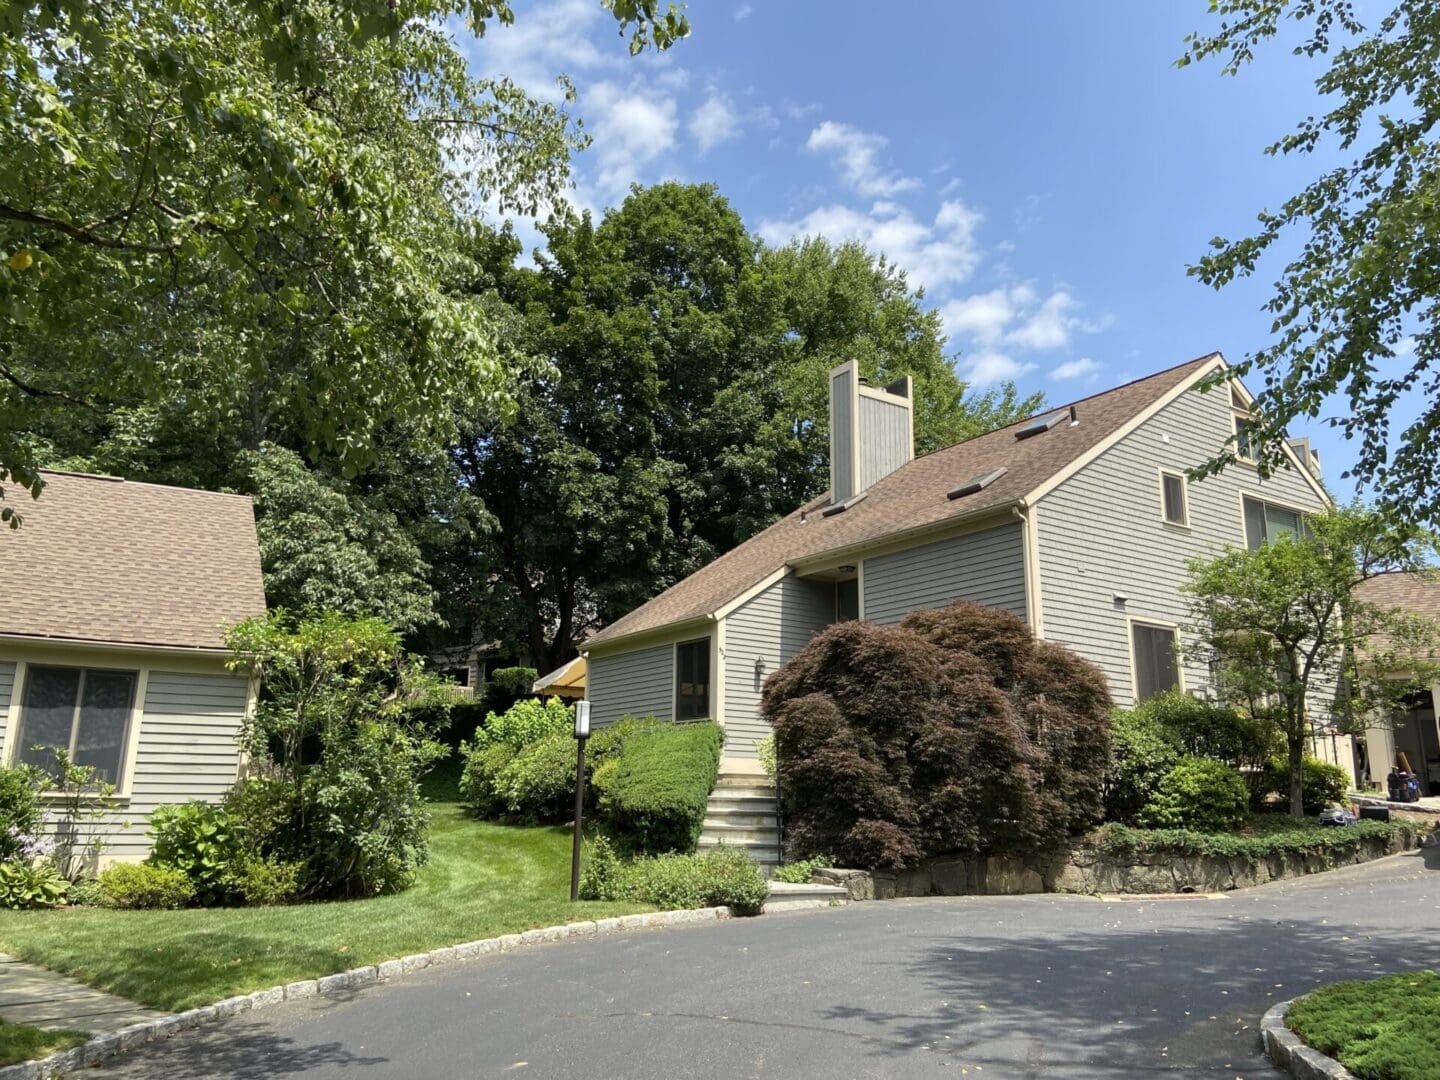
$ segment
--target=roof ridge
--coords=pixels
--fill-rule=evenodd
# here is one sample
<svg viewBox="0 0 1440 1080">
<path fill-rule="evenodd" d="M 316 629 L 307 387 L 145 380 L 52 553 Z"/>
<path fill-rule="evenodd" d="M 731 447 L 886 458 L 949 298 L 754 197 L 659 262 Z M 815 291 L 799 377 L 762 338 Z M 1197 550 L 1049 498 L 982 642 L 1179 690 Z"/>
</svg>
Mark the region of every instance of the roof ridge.
<svg viewBox="0 0 1440 1080">
<path fill-rule="evenodd" d="M 191 487 L 175 484 L 163 484 L 158 482 L 137 480 L 111 474 L 85 472 L 74 470 L 43 468 L 36 471 L 42 475 L 50 475 L 151 488 L 169 491 L 176 491 L 209 496 L 219 496 L 243 499 L 253 502 L 253 496 L 243 492 L 224 491 L 200 487 Z"/>
</svg>

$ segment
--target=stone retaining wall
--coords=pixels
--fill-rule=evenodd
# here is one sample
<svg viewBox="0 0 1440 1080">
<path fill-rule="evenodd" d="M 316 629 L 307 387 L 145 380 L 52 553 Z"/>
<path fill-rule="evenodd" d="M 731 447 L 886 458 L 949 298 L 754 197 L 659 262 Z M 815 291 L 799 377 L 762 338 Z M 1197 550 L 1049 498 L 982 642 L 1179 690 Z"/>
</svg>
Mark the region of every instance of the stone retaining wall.
<svg viewBox="0 0 1440 1080">
<path fill-rule="evenodd" d="M 992 857 L 983 859 L 937 858 L 912 870 L 896 873 L 835 869 L 816 870 L 813 881 L 844 886 L 852 900 L 885 899 L 922 896 L 1009 895 L 1054 892 L 1080 894 L 1165 894 L 1227 891 L 1365 862 L 1415 847 L 1419 837 L 1401 832 L 1391 837 L 1357 838 L 1352 848 L 1323 855 L 1285 854 L 1262 860 L 1152 853 L 1123 857 L 1082 846 L 1047 860 Z"/>
</svg>

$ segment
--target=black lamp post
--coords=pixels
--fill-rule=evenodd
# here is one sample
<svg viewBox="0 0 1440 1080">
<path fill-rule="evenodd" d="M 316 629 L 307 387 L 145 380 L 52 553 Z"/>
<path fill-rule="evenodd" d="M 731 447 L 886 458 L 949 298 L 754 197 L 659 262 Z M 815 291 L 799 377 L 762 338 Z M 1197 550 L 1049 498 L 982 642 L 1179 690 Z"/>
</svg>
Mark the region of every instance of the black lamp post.
<svg viewBox="0 0 1440 1080">
<path fill-rule="evenodd" d="M 578 901 L 583 819 L 583 808 L 585 785 L 585 749 L 590 730 L 590 702 L 583 698 L 575 703 L 574 732 L 577 742 L 576 794 L 570 889 L 570 901 Z"/>
</svg>

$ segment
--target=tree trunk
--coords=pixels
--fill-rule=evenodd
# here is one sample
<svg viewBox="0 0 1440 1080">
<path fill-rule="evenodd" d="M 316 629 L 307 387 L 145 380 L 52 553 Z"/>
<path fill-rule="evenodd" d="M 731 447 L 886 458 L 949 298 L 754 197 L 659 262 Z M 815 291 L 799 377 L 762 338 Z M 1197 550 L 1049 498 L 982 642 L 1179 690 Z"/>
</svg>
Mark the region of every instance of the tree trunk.
<svg viewBox="0 0 1440 1080">
<path fill-rule="evenodd" d="M 1290 802 L 1290 813 L 1293 818 L 1303 819 L 1305 815 L 1303 800 L 1303 774 L 1304 736 L 1291 735 L 1287 740 L 1289 756 Z"/>
</svg>

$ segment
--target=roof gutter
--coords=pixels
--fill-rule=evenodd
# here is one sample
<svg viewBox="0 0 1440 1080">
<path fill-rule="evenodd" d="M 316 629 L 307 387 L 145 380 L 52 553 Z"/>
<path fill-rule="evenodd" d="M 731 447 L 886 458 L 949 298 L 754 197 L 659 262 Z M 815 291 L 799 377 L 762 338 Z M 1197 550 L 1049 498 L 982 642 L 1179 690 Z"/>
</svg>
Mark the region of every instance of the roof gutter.
<svg viewBox="0 0 1440 1080">
<path fill-rule="evenodd" d="M 707 628 L 719 621 L 715 612 L 698 615 L 638 631 L 624 633 L 594 643 L 593 639 L 579 645 L 580 656 L 588 657 L 598 649 L 601 654 L 613 651 L 627 651 L 650 639 L 665 640 L 672 638 L 677 632 L 693 629 Z M 625 649 L 612 650 L 611 646 L 625 645 Z"/>
<path fill-rule="evenodd" d="M 151 653 L 175 655 L 229 657 L 232 651 L 224 646 L 190 646 L 186 645 L 124 642 L 49 635 L 31 635 L 0 632 L 0 643 L 34 646 L 69 647 L 79 647 L 106 651 Z"/>
</svg>

